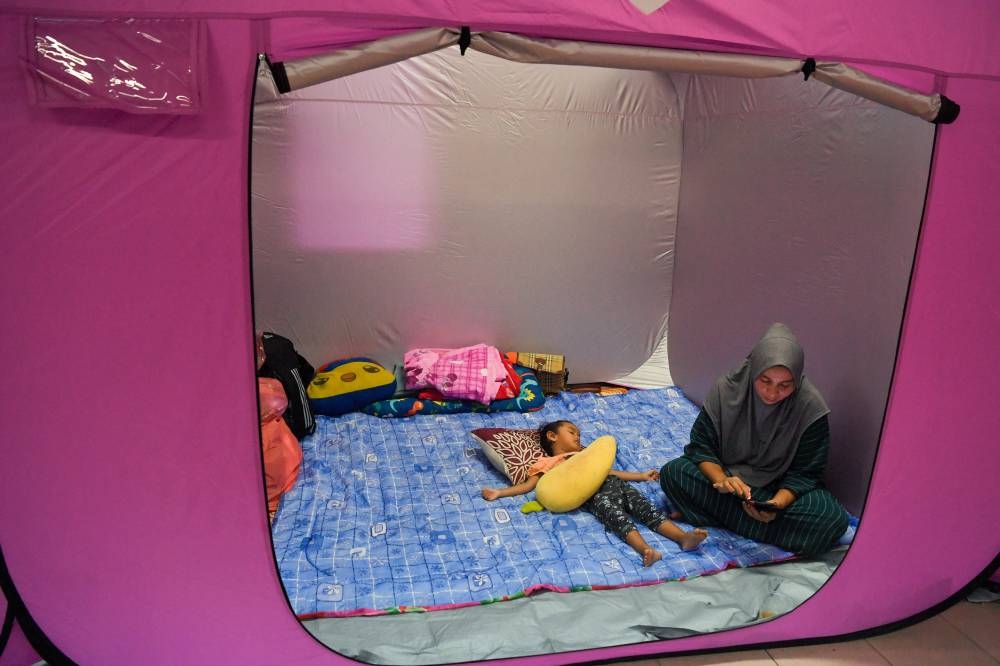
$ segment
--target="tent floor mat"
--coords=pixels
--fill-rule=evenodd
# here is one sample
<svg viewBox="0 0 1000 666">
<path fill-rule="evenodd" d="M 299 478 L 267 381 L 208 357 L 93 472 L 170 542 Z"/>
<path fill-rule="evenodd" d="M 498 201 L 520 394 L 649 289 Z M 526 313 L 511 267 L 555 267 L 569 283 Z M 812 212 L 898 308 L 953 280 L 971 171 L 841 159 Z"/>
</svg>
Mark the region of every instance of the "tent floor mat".
<svg viewBox="0 0 1000 666">
<path fill-rule="evenodd" d="M 725 571 L 718 574 L 648 586 L 565 594 L 543 593 L 502 603 L 435 612 L 369 617 L 327 618 L 304 621 L 303 626 L 319 641 L 345 656 L 375 664 L 438 664 L 508 658 L 637 643 L 735 628 L 766 621 L 789 612 L 815 593 L 830 577 L 848 549 L 842 545 L 820 557 Z"/>
</svg>

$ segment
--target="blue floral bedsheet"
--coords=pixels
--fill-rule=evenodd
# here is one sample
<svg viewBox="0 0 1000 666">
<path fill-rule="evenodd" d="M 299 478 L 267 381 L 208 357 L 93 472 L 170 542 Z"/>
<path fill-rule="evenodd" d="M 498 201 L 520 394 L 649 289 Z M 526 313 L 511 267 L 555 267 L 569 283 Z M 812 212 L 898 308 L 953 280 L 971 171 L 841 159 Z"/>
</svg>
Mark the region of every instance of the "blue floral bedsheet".
<svg viewBox="0 0 1000 666">
<path fill-rule="evenodd" d="M 443 609 L 499 601 L 542 590 L 571 591 L 652 584 L 786 559 L 793 554 L 714 527 L 698 551 L 684 553 L 672 542 L 639 526 L 648 542 L 663 553 L 663 559 L 647 569 L 628 546 L 585 511 L 521 513 L 520 508 L 533 494 L 487 502 L 480 495 L 481 487 L 506 485 L 506 479 L 491 466 L 469 432 L 478 427 L 529 428 L 560 418 L 577 422 L 585 442 L 612 433 L 619 443 L 615 468 L 635 471 L 656 468 L 682 453 L 698 409 L 675 388 L 666 388 L 609 396 L 563 393 L 548 400 L 542 410 L 534 413 L 456 414 L 387 419 L 354 413 L 335 418 L 318 417 L 317 431 L 303 441 L 304 461 L 299 479 L 283 500 L 271 529 L 281 578 L 295 613 L 302 619 Z M 636 484 L 655 504 L 665 505 L 665 497 L 656 482 Z"/>
</svg>

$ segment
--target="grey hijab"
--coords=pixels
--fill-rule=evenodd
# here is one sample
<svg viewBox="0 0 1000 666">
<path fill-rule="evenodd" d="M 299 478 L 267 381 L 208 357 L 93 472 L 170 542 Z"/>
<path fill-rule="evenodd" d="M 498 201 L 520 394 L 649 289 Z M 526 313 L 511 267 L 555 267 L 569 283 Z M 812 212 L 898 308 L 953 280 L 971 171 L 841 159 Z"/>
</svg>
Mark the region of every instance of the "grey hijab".
<svg viewBox="0 0 1000 666">
<path fill-rule="evenodd" d="M 766 332 L 740 366 L 719 379 L 704 401 L 703 407 L 718 433 L 720 446 L 719 456 L 728 473 L 740 477 L 751 487 L 762 487 L 780 478 L 790 466 L 803 432 L 814 422 L 830 411 L 820 394 L 804 375 L 804 352 L 792 332 L 783 324 L 775 323 Z M 795 391 L 779 404 L 769 406 L 760 401 L 753 387 L 754 380 L 764 371 L 775 366 L 785 366 L 795 379 Z"/>
</svg>

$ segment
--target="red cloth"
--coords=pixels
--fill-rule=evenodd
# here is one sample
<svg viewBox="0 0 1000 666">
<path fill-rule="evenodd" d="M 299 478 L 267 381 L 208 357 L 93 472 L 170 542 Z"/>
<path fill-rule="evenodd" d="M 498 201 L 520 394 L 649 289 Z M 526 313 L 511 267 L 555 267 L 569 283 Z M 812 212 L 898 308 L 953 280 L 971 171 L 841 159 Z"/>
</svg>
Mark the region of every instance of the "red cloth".
<svg viewBox="0 0 1000 666">
<path fill-rule="evenodd" d="M 519 396 L 521 388 L 521 377 L 514 368 L 512 362 L 508 359 L 506 355 L 502 355 L 501 359 L 507 373 L 507 377 L 498 390 L 496 397 L 497 400 L 515 398 Z"/>
</svg>

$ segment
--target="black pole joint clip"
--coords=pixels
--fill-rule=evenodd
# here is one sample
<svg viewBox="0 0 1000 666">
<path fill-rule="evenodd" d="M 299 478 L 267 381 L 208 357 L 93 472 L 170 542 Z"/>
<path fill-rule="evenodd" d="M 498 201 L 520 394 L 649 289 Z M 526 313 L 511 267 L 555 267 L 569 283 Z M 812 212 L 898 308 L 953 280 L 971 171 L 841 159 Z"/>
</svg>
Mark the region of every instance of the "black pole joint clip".
<svg viewBox="0 0 1000 666">
<path fill-rule="evenodd" d="M 464 56 L 465 53 L 471 42 L 471 31 L 469 26 L 463 26 L 462 25 L 458 44 L 460 49 L 460 54 Z"/>
<path fill-rule="evenodd" d="M 960 105 L 959 105 L 942 94 L 940 96 L 940 108 L 938 114 L 931 122 L 935 124 L 950 124 L 956 120 L 960 112 Z"/>
<path fill-rule="evenodd" d="M 810 77 L 816 70 L 816 62 L 814 58 L 809 57 L 805 61 L 800 71 L 804 74 L 804 81 L 807 81 Z"/>
</svg>

